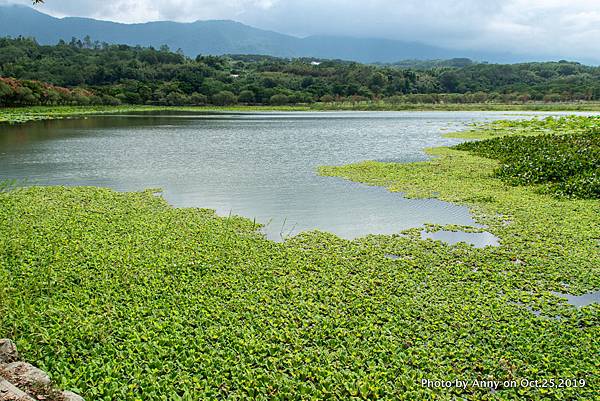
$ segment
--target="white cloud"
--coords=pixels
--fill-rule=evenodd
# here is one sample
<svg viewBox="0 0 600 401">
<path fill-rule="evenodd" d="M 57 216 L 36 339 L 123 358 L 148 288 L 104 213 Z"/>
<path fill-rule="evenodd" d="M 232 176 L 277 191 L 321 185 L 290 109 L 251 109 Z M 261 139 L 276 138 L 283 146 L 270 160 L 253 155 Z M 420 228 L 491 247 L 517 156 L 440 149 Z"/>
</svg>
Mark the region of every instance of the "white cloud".
<svg viewBox="0 0 600 401">
<path fill-rule="evenodd" d="M 356 0 L 106 0 L 102 1 L 84 0 L 47 0 L 42 10 L 59 16 L 73 15 L 130 22 L 141 22 L 151 20 L 167 20 L 190 21 L 201 19 L 233 19 L 259 27 L 299 35 L 326 34 L 366 37 L 380 37 L 425 42 L 431 44 L 464 49 L 501 51 L 540 55 L 561 56 L 565 58 L 598 58 L 600 51 L 600 0 Z M 30 4 L 30 0 L 12 0 L 24 4 Z"/>
<path fill-rule="evenodd" d="M 203 19 L 231 19 L 249 9 L 262 10 L 269 10 L 278 0 L 108 0 L 104 1 L 84 0 L 46 0 L 45 4 L 37 6 L 42 11 L 57 16 L 82 16 L 130 23 L 135 22 L 144 22 L 154 20 L 173 20 L 187 22 Z M 6 2 L 31 5 L 31 0 L 6 0 Z"/>
</svg>

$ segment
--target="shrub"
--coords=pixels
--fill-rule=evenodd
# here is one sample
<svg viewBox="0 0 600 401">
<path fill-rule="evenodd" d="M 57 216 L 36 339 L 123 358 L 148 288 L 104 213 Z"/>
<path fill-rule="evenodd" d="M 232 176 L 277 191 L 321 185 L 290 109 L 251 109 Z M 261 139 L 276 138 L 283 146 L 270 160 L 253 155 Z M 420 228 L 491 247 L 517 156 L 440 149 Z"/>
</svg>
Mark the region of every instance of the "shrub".
<svg viewBox="0 0 600 401">
<path fill-rule="evenodd" d="M 190 99 L 189 100 L 192 105 L 201 106 L 201 105 L 205 105 L 209 102 L 207 96 L 197 92 L 195 92 L 190 95 Z"/>
<path fill-rule="evenodd" d="M 181 92 L 172 92 L 167 95 L 166 100 L 168 105 L 172 106 L 185 105 L 190 104 L 190 99 L 188 96 Z"/>
<path fill-rule="evenodd" d="M 270 97 L 270 104 L 277 105 L 284 105 L 289 103 L 289 98 L 287 95 L 281 94 L 277 94 Z"/>
<path fill-rule="evenodd" d="M 255 101 L 255 95 L 253 91 L 249 90 L 242 90 L 244 91 L 240 92 L 238 100 L 243 103 L 254 103 Z"/>
<path fill-rule="evenodd" d="M 236 104 L 237 102 L 237 98 L 232 92 L 228 91 L 221 91 L 213 96 L 212 99 L 213 104 L 220 106 L 224 106 Z"/>
</svg>

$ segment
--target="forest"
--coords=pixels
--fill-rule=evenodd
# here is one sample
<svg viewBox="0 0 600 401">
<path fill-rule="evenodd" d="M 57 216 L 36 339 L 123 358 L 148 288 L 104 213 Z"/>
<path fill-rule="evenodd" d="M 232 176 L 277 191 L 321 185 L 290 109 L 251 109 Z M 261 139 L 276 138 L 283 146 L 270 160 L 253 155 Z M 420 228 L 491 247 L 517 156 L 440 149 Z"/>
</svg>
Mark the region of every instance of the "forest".
<svg viewBox="0 0 600 401">
<path fill-rule="evenodd" d="M 340 60 L 286 59 L 264 56 L 242 55 L 186 57 L 181 51 L 173 51 L 165 45 L 159 49 L 100 43 L 87 37 L 82 40 L 73 38 L 70 42 L 62 41 L 53 46 L 44 46 L 29 38 L 0 38 L 0 106 L 120 104 L 177 105 L 215 105 L 222 106 L 238 104 L 262 105 L 308 104 L 318 102 L 353 102 L 383 101 L 391 104 L 414 103 L 506 103 L 600 101 L 600 68 L 567 61 L 515 64 L 509 65 L 478 63 L 462 60 L 416 64 L 400 63 L 393 65 L 368 65 Z"/>
</svg>

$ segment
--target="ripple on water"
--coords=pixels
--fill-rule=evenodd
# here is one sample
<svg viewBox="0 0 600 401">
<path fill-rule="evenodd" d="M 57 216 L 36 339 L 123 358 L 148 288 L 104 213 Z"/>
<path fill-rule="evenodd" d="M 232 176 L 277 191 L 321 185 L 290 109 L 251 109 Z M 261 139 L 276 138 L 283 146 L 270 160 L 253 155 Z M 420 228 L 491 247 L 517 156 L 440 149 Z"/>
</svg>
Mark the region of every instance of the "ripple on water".
<svg viewBox="0 0 600 401">
<path fill-rule="evenodd" d="M 164 198 L 175 207 L 197 207 L 215 209 L 220 216 L 241 215 L 263 224 L 268 237 L 277 240 L 305 231 L 317 230 L 326 231 L 347 239 L 362 237 L 371 234 L 393 234 L 427 224 L 471 226 L 476 224 L 466 207 L 435 200 L 407 199 L 386 189 L 354 184 L 339 178 L 318 176 L 316 168 L 323 165 L 342 165 L 368 160 L 393 160 L 397 162 L 411 162 L 427 159 L 423 148 L 454 145 L 462 140 L 441 137 L 442 129 L 465 130 L 470 123 L 538 115 L 534 113 L 511 115 L 504 113 L 460 112 L 399 112 L 192 114 L 178 112 L 174 115 L 158 113 L 134 115 L 97 116 L 80 119 L 47 121 L 14 126 L 0 125 L 0 178 L 25 180 L 38 185 L 98 186 L 123 191 L 137 191 L 149 188 L 162 188 Z M 451 233 L 450 242 L 466 241 L 478 246 L 495 244 L 484 235 Z"/>
</svg>

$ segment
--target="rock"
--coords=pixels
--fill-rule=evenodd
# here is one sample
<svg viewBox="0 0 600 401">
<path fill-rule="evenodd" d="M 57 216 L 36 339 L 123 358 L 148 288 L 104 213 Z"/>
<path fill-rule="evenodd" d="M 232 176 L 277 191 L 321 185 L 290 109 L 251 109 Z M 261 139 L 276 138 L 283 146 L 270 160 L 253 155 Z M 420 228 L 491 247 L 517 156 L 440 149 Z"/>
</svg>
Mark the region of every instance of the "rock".
<svg viewBox="0 0 600 401">
<path fill-rule="evenodd" d="M 38 401 L 42 400 L 55 399 L 57 393 L 52 387 L 50 377 L 42 370 L 28 363 L 19 361 L 19 357 L 16 346 L 11 340 L 5 339 L 0 339 L 0 401 L 37 401 L 19 388 L 34 392 Z M 63 391 L 60 395 L 60 401 L 85 401 L 82 397 L 70 391 Z M 46 392 L 50 394 L 43 394 Z"/>
<path fill-rule="evenodd" d="M 8 381 L 0 377 L 0 401 L 36 401 L 31 397 L 22 391 Z"/>
<path fill-rule="evenodd" d="M 61 394 L 64 401 L 85 401 L 81 396 L 75 393 L 68 391 L 63 391 L 62 394 Z"/>
<path fill-rule="evenodd" d="M 19 385 L 22 384 L 29 386 L 49 386 L 51 382 L 50 378 L 45 372 L 26 362 L 14 362 L 7 365 L 3 369 L 6 375 L 12 379 L 14 383 Z"/>
<path fill-rule="evenodd" d="M 0 364 L 6 363 L 10 363 L 18 360 L 19 356 L 15 344 L 11 340 L 5 339 L 0 339 Z"/>
</svg>

